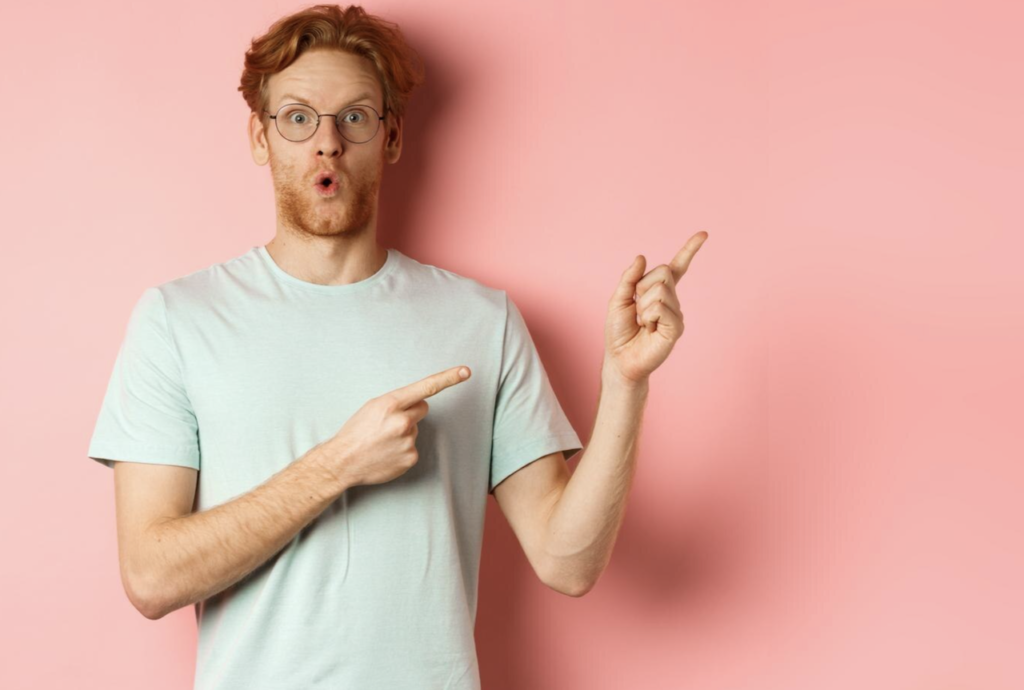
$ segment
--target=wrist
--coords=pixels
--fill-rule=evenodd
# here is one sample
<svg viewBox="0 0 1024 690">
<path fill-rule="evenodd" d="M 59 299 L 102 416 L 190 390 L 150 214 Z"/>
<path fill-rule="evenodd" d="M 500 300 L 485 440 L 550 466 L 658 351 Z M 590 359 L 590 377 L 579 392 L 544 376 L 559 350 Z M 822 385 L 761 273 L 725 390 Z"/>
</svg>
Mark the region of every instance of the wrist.
<svg viewBox="0 0 1024 690">
<path fill-rule="evenodd" d="M 605 359 L 602 366 L 601 376 L 602 386 L 602 390 L 612 390 L 625 393 L 646 394 L 649 389 L 649 377 L 645 377 L 639 380 L 632 380 L 622 375 L 612 362 Z"/>
<path fill-rule="evenodd" d="M 303 458 L 309 466 L 311 466 L 322 479 L 323 492 L 332 500 L 340 495 L 352 485 L 352 483 L 344 470 L 345 465 L 343 451 L 335 446 L 331 446 L 326 443 L 321 443 L 310 449 Z"/>
</svg>

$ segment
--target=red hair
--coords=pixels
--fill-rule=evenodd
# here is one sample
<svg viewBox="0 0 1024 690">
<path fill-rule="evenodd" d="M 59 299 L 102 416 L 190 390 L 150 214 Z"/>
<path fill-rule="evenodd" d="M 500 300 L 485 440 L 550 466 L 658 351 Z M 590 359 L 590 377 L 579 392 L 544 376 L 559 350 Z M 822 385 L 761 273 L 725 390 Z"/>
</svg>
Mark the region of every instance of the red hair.
<svg viewBox="0 0 1024 690">
<path fill-rule="evenodd" d="M 304 53 L 314 49 L 336 49 L 366 58 L 375 66 L 383 92 L 385 112 L 403 117 L 412 91 L 424 81 L 424 66 L 418 55 L 407 43 L 397 25 L 367 13 L 360 6 L 316 5 L 278 19 L 264 35 L 253 39 L 251 47 L 246 52 L 239 90 L 252 111 L 259 114 L 268 106 L 268 77 L 285 69 Z"/>
</svg>

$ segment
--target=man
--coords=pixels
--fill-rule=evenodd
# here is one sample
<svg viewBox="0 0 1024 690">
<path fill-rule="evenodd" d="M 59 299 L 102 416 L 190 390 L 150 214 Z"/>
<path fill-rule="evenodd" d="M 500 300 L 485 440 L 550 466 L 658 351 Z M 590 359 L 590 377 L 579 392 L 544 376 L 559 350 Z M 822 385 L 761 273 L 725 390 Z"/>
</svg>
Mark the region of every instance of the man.
<svg viewBox="0 0 1024 690">
<path fill-rule="evenodd" d="M 703 238 L 695 235 L 673 263 L 645 273 L 642 256 L 625 271 L 610 305 L 600 405 L 592 438 L 572 475 L 564 462 L 583 447 L 553 392 L 524 321 L 508 294 L 376 244 L 377 202 L 384 164 L 399 161 L 405 98 L 419 79 L 396 29 L 356 7 L 317 6 L 281 20 L 248 52 L 241 90 L 252 108 L 249 129 L 252 158 L 272 171 L 277 207 L 277 234 L 267 245 L 144 291 L 132 313 L 89 448 L 89 457 L 114 469 L 121 576 L 130 601 L 149 619 L 194 604 L 199 628 L 195 688 L 477 689 L 481 686 L 474 641 L 479 561 L 487 494 L 493 492 L 539 578 L 554 590 L 577 597 L 590 590 L 609 560 L 632 477 L 639 423 L 650 372 L 663 361 L 683 328 L 674 286 Z"/>
</svg>

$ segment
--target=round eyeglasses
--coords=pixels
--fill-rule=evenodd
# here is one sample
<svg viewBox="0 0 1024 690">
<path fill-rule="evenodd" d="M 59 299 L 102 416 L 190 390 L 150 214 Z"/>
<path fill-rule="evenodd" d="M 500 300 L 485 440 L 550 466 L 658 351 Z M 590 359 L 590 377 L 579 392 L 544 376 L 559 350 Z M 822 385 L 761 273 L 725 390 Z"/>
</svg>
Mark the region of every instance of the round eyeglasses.
<svg viewBox="0 0 1024 690">
<path fill-rule="evenodd" d="M 263 110 L 275 123 L 280 135 L 291 142 L 300 142 L 311 138 L 318 128 L 321 117 L 333 118 L 339 132 L 344 139 L 357 144 L 367 142 L 375 136 L 379 128 L 380 121 L 384 119 L 373 107 L 366 105 L 351 106 L 337 115 L 317 113 L 313 108 L 300 104 L 284 104 L 275 115 L 270 115 L 269 111 Z"/>
</svg>

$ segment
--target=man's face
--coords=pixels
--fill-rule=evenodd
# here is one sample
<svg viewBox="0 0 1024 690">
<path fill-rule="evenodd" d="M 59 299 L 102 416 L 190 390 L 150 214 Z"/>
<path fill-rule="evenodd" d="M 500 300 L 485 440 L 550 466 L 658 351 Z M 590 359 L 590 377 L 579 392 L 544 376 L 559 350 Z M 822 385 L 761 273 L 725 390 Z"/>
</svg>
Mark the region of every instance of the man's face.
<svg viewBox="0 0 1024 690">
<path fill-rule="evenodd" d="M 257 164 L 270 164 L 275 192 L 279 225 L 309 236 L 354 236 L 372 228 L 376 218 L 378 197 L 385 161 L 393 163 L 399 159 L 401 145 L 401 121 L 388 114 L 373 138 L 357 145 L 341 137 L 332 117 L 324 117 L 312 137 L 304 141 L 294 142 L 283 139 L 269 115 L 251 114 L 249 126 L 252 155 Z M 265 110 L 274 115 L 285 103 L 304 103 L 320 113 L 338 113 L 350 105 L 367 104 L 384 115 L 382 90 L 372 64 L 364 58 L 340 51 L 319 50 L 305 53 L 285 70 L 270 77 L 268 81 L 269 102 Z M 316 175 L 323 170 L 335 171 L 340 187 L 333 196 L 322 196 L 315 184 Z"/>
</svg>

